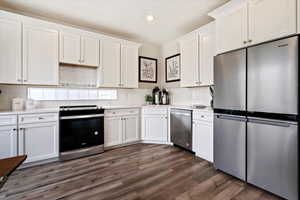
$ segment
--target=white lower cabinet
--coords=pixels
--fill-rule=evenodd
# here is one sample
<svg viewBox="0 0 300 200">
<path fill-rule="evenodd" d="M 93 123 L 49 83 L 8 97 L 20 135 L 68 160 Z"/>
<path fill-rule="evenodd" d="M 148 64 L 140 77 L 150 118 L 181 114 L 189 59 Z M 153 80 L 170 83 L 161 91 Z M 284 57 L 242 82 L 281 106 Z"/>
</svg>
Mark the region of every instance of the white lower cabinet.
<svg viewBox="0 0 300 200">
<path fill-rule="evenodd" d="M 51 122 L 49 123 L 45 123 L 27 124 L 21 125 L 19 129 L 19 137 L 18 141 L 19 151 L 19 155 L 27 155 L 26 163 L 42 160 L 58 157 L 58 122 Z"/>
<path fill-rule="evenodd" d="M 105 136 L 104 141 L 105 147 L 107 147 L 122 144 L 122 132 L 123 127 L 122 126 L 122 122 L 123 122 L 121 117 L 106 117 L 105 120 Z"/>
<path fill-rule="evenodd" d="M 131 109 L 122 109 L 118 110 L 113 110 L 106 111 L 105 116 L 105 132 L 104 145 L 105 147 L 109 147 L 128 143 L 136 142 L 140 140 L 139 119 L 139 111 L 136 109 L 131 110 Z"/>
<path fill-rule="evenodd" d="M 17 127 L 16 125 L 14 126 L 0 126 L 0 159 L 17 156 L 18 145 L 17 138 L 18 138 L 17 131 Z"/>
<path fill-rule="evenodd" d="M 213 122 L 212 113 L 208 113 L 204 112 L 206 113 L 194 113 L 193 116 L 193 150 L 198 157 L 202 158 L 211 162 L 213 162 Z"/>
<path fill-rule="evenodd" d="M 146 142 L 161 143 L 167 143 L 168 141 L 168 112 L 167 108 L 160 109 L 158 108 L 145 108 L 143 109 L 142 120 L 142 140 Z"/>
</svg>

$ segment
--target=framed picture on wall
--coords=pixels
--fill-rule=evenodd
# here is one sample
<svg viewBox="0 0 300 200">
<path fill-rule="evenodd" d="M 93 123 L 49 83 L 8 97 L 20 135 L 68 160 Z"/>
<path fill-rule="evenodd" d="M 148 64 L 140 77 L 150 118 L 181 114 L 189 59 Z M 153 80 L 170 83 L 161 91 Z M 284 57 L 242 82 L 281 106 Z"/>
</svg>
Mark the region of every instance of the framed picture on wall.
<svg viewBox="0 0 300 200">
<path fill-rule="evenodd" d="M 156 83 L 157 83 L 157 59 L 146 57 L 139 56 L 139 82 Z"/>
<path fill-rule="evenodd" d="M 173 82 L 180 81 L 180 54 L 177 54 L 166 58 L 165 61 L 165 68 L 166 82 Z"/>
</svg>

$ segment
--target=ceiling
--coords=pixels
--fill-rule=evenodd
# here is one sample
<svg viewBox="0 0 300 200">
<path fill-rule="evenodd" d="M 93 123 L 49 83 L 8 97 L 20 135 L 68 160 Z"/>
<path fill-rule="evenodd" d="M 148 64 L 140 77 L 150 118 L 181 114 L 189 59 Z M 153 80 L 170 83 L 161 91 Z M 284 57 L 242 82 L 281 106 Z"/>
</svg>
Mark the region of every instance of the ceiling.
<svg viewBox="0 0 300 200">
<path fill-rule="evenodd" d="M 67 23 L 92 29 L 112 35 L 135 41 L 159 45 L 163 44 L 189 32 L 213 20 L 206 14 L 221 5 L 230 0 L 0 0 L 0 6 L 29 14 L 45 17 Z M 151 14 L 156 18 L 151 22 L 146 21 L 145 16 Z"/>
</svg>

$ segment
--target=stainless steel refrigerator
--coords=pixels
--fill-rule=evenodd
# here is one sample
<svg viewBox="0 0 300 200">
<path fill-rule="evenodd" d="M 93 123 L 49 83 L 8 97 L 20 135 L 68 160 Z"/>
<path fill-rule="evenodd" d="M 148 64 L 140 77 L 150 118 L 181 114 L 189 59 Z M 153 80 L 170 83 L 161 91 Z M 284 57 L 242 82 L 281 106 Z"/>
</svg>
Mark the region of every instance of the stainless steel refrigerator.
<svg viewBox="0 0 300 200">
<path fill-rule="evenodd" d="M 298 165 L 298 107 L 299 77 L 298 50 L 299 46 L 298 36 L 280 40 L 221 55 L 215 56 L 215 95 L 214 142 L 215 166 L 219 169 L 259 187 L 278 195 L 288 199 L 298 199 L 299 182 Z"/>
</svg>

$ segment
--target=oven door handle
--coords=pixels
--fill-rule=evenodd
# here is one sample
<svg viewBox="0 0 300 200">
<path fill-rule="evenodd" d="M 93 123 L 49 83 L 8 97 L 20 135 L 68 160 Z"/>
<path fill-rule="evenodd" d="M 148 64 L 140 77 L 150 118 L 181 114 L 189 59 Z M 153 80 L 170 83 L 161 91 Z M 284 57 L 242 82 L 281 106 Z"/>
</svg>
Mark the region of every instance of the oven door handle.
<svg viewBox="0 0 300 200">
<path fill-rule="evenodd" d="M 75 119 L 84 119 L 91 118 L 104 117 L 104 114 L 95 114 L 91 115 L 84 115 L 70 116 L 66 116 L 60 117 L 60 120 L 64 120 Z"/>
</svg>

